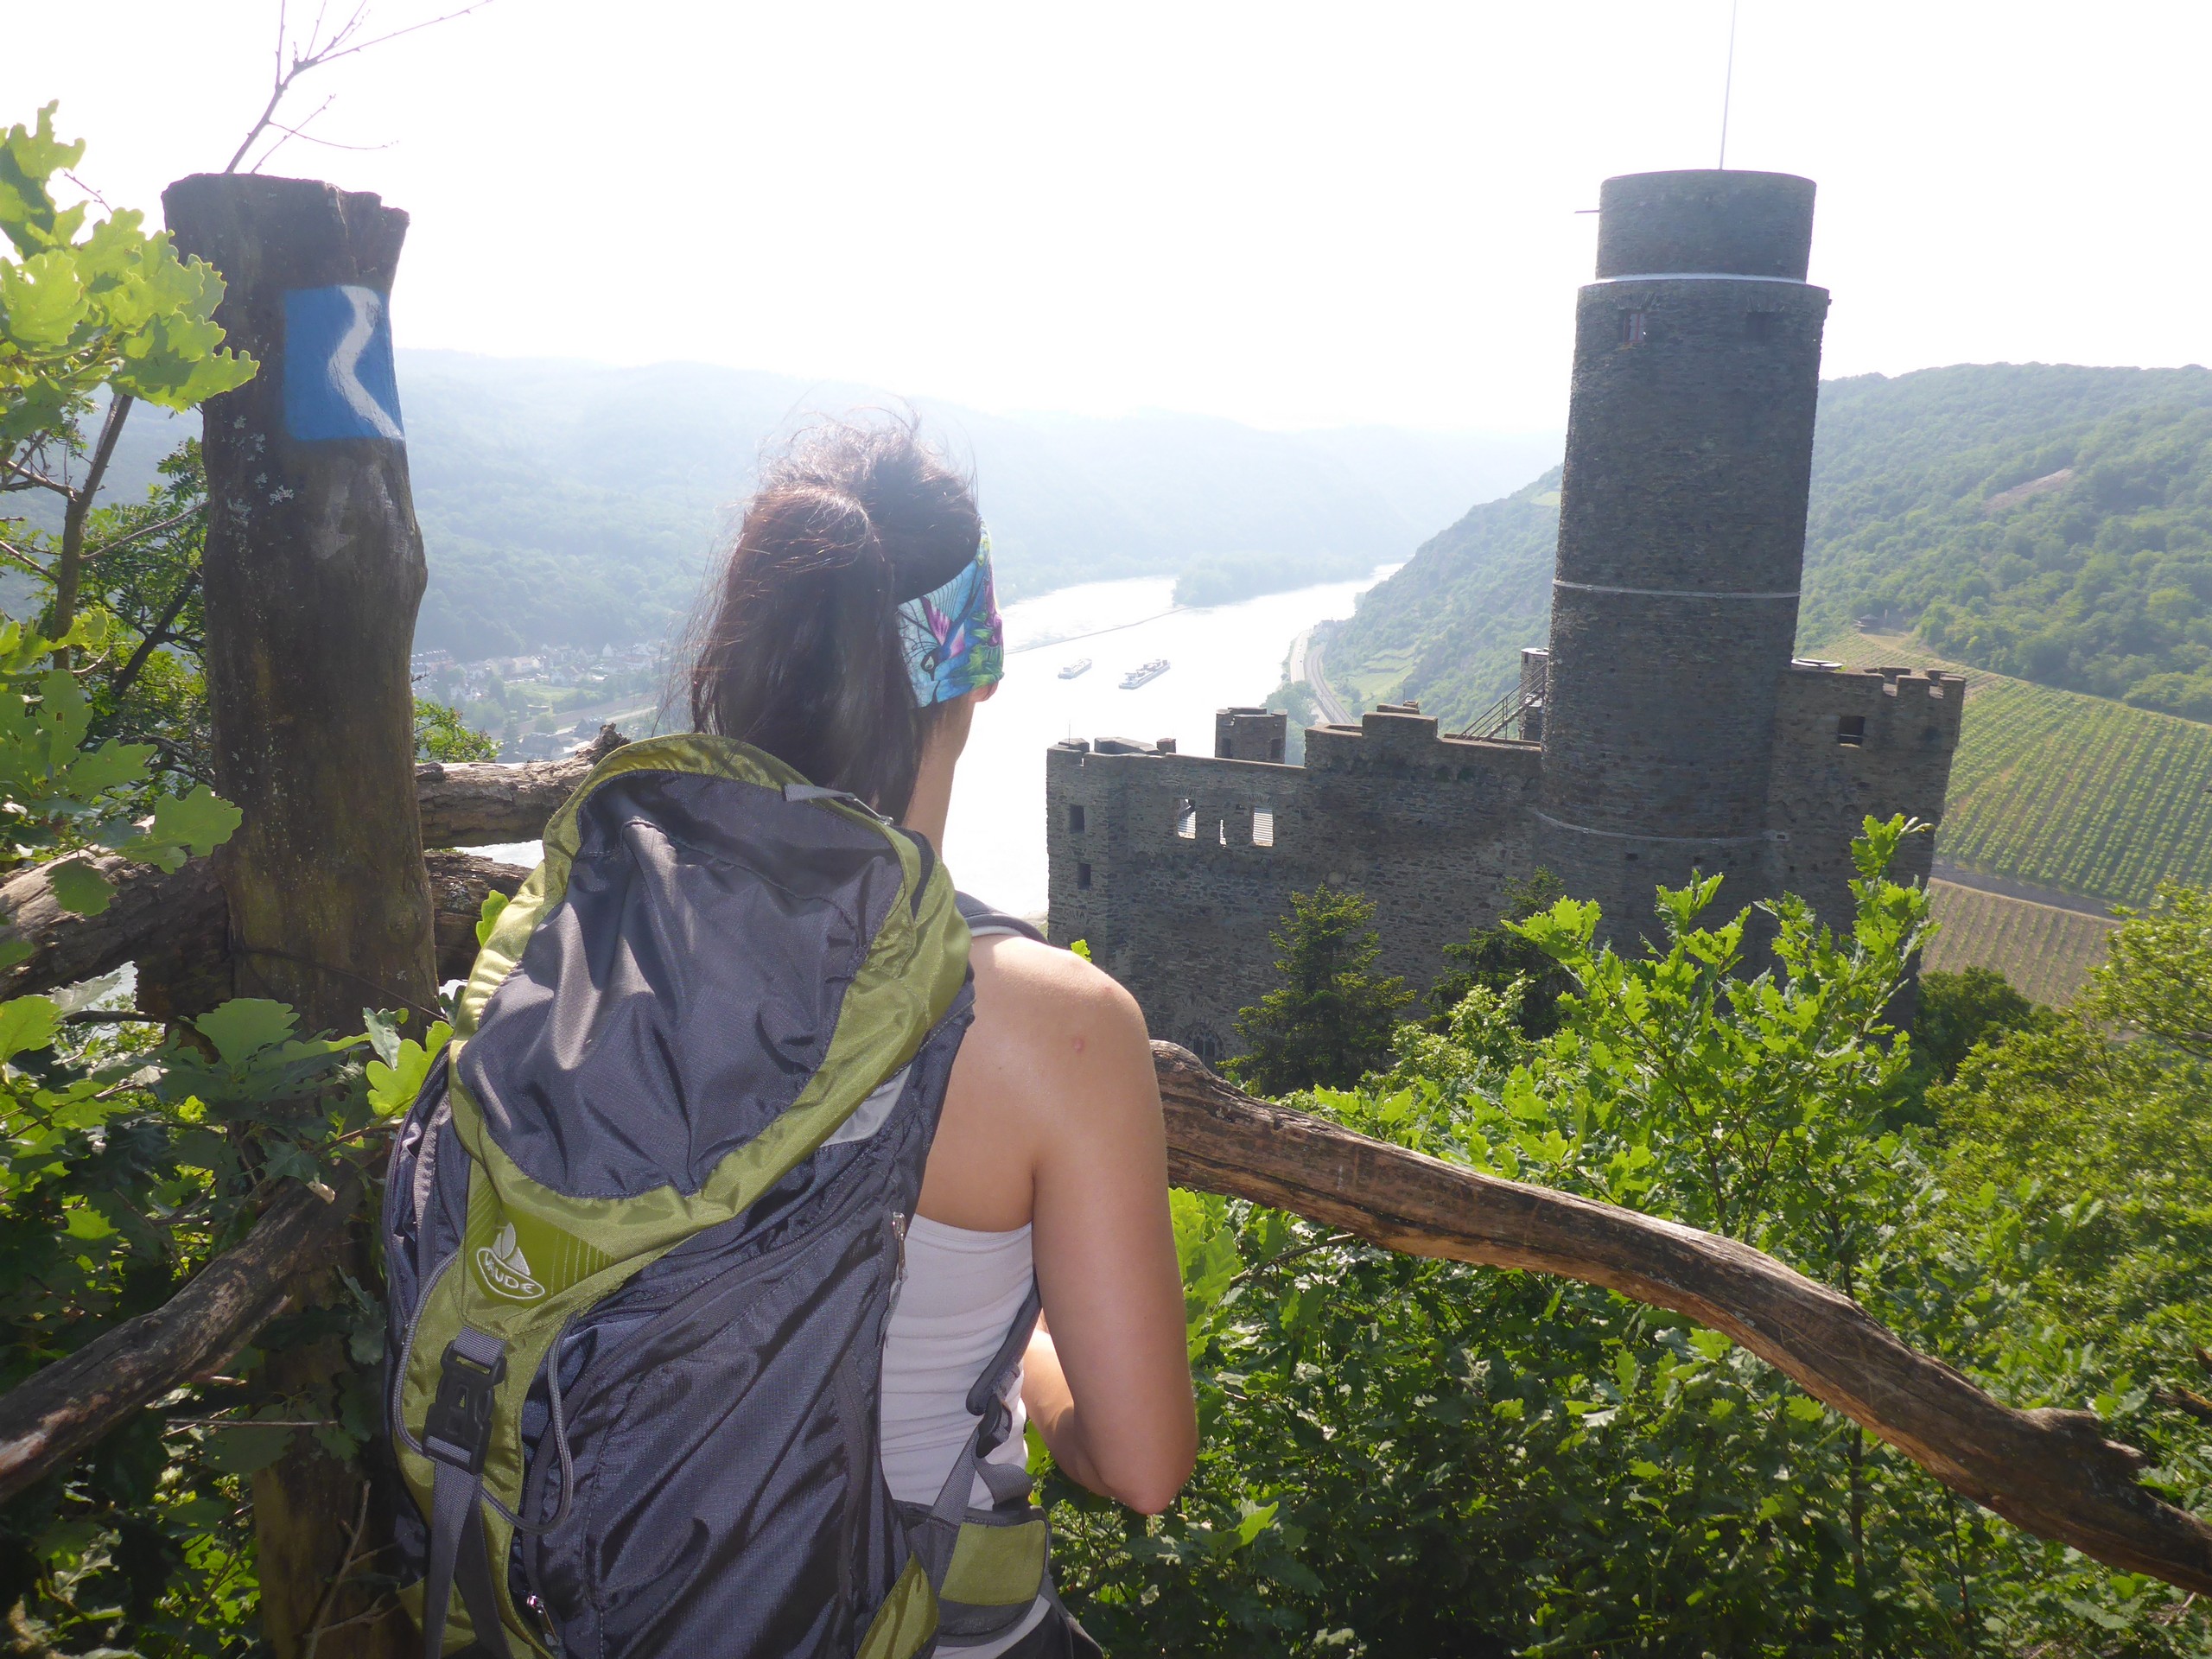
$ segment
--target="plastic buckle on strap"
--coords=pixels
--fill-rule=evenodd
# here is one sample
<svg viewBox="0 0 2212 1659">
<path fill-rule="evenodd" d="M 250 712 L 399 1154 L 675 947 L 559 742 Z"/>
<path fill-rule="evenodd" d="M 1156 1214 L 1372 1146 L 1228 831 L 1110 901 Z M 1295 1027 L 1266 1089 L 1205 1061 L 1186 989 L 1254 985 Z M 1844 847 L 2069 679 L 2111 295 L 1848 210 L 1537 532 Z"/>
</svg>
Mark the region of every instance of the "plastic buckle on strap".
<svg viewBox="0 0 2212 1659">
<path fill-rule="evenodd" d="M 432 1458 L 473 1475 L 481 1475 L 493 1434 L 495 1392 L 507 1375 L 504 1353 L 494 1356 L 488 1364 L 464 1352 L 458 1339 L 448 1345 L 442 1356 L 435 1397 L 424 1422 L 423 1445 Z"/>
</svg>

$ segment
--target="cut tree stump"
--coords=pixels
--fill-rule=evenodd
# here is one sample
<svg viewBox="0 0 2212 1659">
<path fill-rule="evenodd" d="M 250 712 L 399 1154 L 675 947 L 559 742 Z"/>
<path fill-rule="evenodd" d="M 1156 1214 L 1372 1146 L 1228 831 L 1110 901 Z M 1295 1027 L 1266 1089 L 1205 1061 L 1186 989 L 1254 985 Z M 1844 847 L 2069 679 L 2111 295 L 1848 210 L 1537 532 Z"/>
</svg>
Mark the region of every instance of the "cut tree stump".
<svg viewBox="0 0 2212 1659">
<path fill-rule="evenodd" d="M 202 410 L 209 521 L 203 560 L 206 673 L 215 790 L 242 810 L 242 825 L 213 855 L 226 897 L 232 992 L 289 1003 L 307 1031 L 359 1032 L 365 1007 L 409 1009 L 427 1024 L 436 1005 L 433 917 L 416 798 L 410 649 L 427 572 L 412 501 L 393 365 L 388 305 L 409 219 L 376 197 L 315 181 L 227 174 L 193 175 L 163 192 L 167 220 L 181 253 L 207 259 L 226 283 L 216 317 L 234 347 L 259 359 L 260 372 L 242 387 L 209 399 Z M 262 1629 L 276 1659 L 400 1659 L 409 1646 L 406 1619 L 365 1580 L 333 1585 L 353 1558 L 362 1476 L 305 1438 L 251 1481 Z M 349 1369 L 342 1336 L 273 1350 L 254 1379 L 266 1398 L 331 1402 L 333 1380 Z M 340 1267 L 359 1277 L 372 1272 L 365 1215 L 350 1227 L 342 1259 L 286 1290 L 302 1307 L 340 1305 Z"/>
</svg>

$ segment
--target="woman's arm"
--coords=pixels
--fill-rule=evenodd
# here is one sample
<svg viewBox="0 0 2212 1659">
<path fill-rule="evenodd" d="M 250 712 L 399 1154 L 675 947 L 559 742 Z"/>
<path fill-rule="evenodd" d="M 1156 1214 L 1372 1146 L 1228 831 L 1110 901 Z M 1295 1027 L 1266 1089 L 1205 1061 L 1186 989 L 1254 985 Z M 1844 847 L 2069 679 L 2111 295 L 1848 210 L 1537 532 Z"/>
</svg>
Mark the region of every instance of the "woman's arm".
<svg viewBox="0 0 2212 1659">
<path fill-rule="evenodd" d="M 1030 1152 L 1033 1246 L 1048 1327 L 1030 1347 L 1023 1400 L 1060 1466 L 1082 1484 L 1147 1514 L 1169 1505 L 1193 1467 L 1197 1440 L 1182 1294 L 1170 1224 L 1163 1118 L 1142 1014 L 1124 988 L 1081 959 L 1027 940 L 999 938 L 976 942 L 978 1022 L 962 1053 L 963 1084 L 989 1089 L 1001 1102 L 1021 1102 L 1019 1118 Z"/>
</svg>

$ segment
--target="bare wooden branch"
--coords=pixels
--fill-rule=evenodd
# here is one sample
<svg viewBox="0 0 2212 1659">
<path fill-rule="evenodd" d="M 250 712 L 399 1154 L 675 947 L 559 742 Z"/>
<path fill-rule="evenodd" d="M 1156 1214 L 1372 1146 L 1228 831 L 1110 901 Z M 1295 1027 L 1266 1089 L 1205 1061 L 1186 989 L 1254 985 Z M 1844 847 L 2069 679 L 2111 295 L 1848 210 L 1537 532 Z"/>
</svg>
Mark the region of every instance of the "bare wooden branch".
<svg viewBox="0 0 2212 1659">
<path fill-rule="evenodd" d="M 325 12 L 319 9 L 304 45 L 294 45 L 289 30 L 289 8 L 280 0 L 272 89 L 264 109 L 222 171 L 234 174 L 257 140 L 271 129 L 287 135 L 259 156 L 251 172 L 264 163 L 292 137 L 336 149 L 372 149 L 388 146 L 347 145 L 309 136 L 303 129 L 334 103 L 334 93 L 295 126 L 276 121 L 276 111 L 300 78 L 321 67 L 409 35 L 464 17 L 492 3 L 492 0 L 474 0 L 449 12 L 366 38 L 357 38 L 367 24 L 371 8 L 362 0 L 326 39 L 322 32 Z"/>
<path fill-rule="evenodd" d="M 82 485 L 67 495 L 60 547 L 53 566 L 54 593 L 49 626 L 53 637 L 66 635 L 74 622 L 83 559 L 83 544 L 87 520 L 135 399 L 126 393 L 111 396 Z M 57 653 L 56 666 L 69 667 L 73 647 Z"/>
<path fill-rule="evenodd" d="M 2158 1498 L 2137 1480 L 2148 1460 L 2139 1451 L 2106 1440 L 2101 1421 L 2087 1411 L 2010 1409 L 1948 1366 L 1916 1351 L 1851 1300 L 1743 1243 L 1626 1210 L 1463 1169 L 1244 1096 L 1175 1045 L 1153 1044 L 1166 1117 L 1172 1177 L 1178 1184 L 1279 1206 L 1397 1252 L 1567 1276 L 1681 1314 L 1724 1334 L 1783 1371 L 1811 1395 L 1921 1465 L 1945 1484 L 2034 1534 L 2063 1542 L 2113 1567 L 2150 1574 L 2197 1592 L 2212 1592 L 2212 1526 Z"/>
<path fill-rule="evenodd" d="M 0 943 L 27 942 L 32 954 L 0 972 L 0 996 L 19 996 L 99 976 L 136 960 L 140 965 L 142 985 L 186 988 L 204 985 L 218 999 L 226 993 L 231 974 L 225 942 L 226 905 L 210 860 L 194 858 L 172 874 L 108 853 L 79 860 L 106 878 L 116 889 L 107 908 L 97 916 L 78 916 L 56 903 L 51 884 L 52 865 L 18 872 L 0 887 Z"/>
<path fill-rule="evenodd" d="M 599 760 L 623 741 L 612 727 L 603 727 L 600 735 L 582 754 L 569 760 L 512 766 L 496 763 L 429 764 L 416 767 L 416 786 L 423 843 L 427 847 L 464 847 L 488 845 L 538 838 L 546 822 Z"/>
<path fill-rule="evenodd" d="M 210 1263 L 163 1306 L 115 1326 L 67 1358 L 50 1364 L 0 1398 L 0 1502 L 4 1502 L 95 1444 L 171 1390 L 220 1366 L 284 1306 L 283 1286 L 334 1248 L 363 1192 L 357 1178 L 327 1201 L 302 1186 L 290 1186 L 244 1242 Z"/>
<path fill-rule="evenodd" d="M 475 931 L 486 898 L 495 890 L 511 898 L 529 874 L 527 869 L 451 850 L 435 850 L 425 855 L 433 902 L 438 976 L 441 983 L 467 977 L 480 948 Z"/>
</svg>

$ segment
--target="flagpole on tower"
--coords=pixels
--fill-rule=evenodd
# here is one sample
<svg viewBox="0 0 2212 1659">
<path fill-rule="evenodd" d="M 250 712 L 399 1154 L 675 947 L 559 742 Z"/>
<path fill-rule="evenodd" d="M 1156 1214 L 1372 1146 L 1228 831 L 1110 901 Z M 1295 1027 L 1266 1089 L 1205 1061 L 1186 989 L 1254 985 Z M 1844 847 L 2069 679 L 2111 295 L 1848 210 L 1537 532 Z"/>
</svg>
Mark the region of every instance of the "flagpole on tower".
<svg viewBox="0 0 2212 1659">
<path fill-rule="evenodd" d="M 1732 90 L 1732 65 L 1739 0 L 1732 0 L 1730 25 L 1726 69 L 1724 79 L 1724 101 L 1721 124 L 1718 168 L 1725 169 L 1730 105 Z"/>
</svg>

